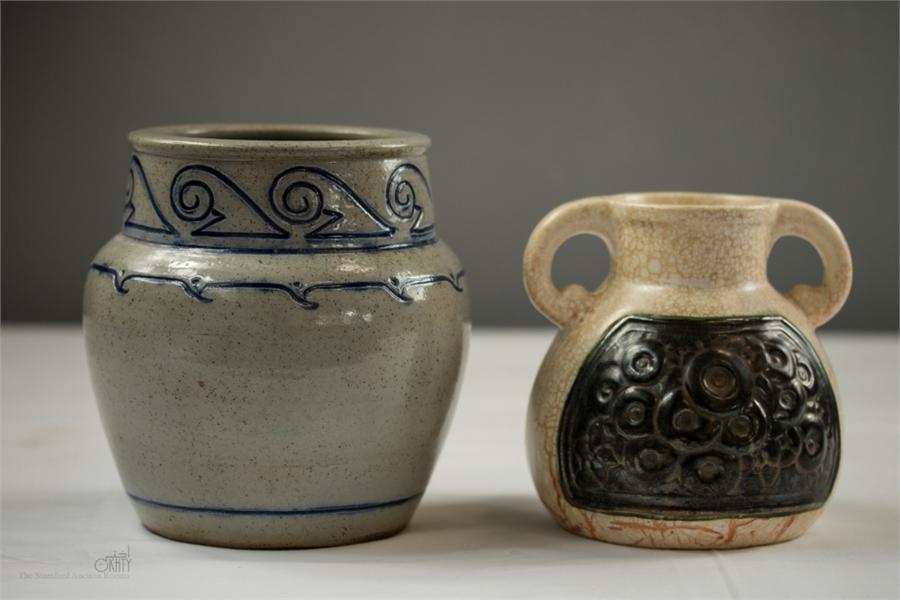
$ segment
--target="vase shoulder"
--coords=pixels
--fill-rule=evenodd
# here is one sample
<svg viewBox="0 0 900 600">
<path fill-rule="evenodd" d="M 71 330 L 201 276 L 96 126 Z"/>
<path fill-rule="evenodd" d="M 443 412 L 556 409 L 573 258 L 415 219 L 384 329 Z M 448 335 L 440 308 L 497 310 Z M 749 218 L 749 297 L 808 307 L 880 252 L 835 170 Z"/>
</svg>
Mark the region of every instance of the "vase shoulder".
<svg viewBox="0 0 900 600">
<path fill-rule="evenodd" d="M 236 291 L 277 292 L 304 308 L 317 308 L 323 298 L 352 291 L 367 290 L 379 291 L 401 303 L 411 302 L 413 296 L 432 286 L 445 286 L 459 295 L 462 302 L 466 287 L 465 272 L 458 259 L 446 244 L 436 239 L 425 245 L 391 251 L 370 252 L 355 250 L 326 253 L 302 253 L 238 252 L 150 243 L 119 234 L 101 249 L 90 264 L 89 278 L 105 279 L 112 290 L 124 296 L 132 286 L 165 285 L 180 289 L 187 298 L 202 302 L 210 302 L 216 297 Z"/>
</svg>

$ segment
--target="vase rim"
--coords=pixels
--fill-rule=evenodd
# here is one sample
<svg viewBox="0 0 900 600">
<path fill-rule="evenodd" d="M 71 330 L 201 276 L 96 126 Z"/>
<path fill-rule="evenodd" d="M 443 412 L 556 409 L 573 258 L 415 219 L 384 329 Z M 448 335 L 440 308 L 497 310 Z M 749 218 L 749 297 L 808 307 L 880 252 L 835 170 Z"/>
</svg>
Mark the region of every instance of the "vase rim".
<svg viewBox="0 0 900 600">
<path fill-rule="evenodd" d="M 341 159 L 370 158 L 395 158 L 422 155 L 430 145 L 430 137 L 415 132 L 393 129 L 341 125 L 287 123 L 204 123 L 161 126 L 138 129 L 129 133 L 128 140 L 135 151 L 164 156 L 245 159 L 292 157 Z"/>
<path fill-rule="evenodd" d="M 752 195 L 700 192 L 668 191 L 619 194 L 611 197 L 611 203 L 615 205 L 657 211 L 720 211 L 747 210 L 762 211 L 773 208 L 785 199 Z"/>
</svg>

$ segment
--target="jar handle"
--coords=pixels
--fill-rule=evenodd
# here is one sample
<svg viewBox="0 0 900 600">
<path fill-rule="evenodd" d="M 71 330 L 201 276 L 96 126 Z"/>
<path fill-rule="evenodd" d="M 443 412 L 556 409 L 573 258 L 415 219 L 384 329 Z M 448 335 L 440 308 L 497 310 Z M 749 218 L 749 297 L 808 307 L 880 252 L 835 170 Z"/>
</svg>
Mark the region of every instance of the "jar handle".
<svg viewBox="0 0 900 600">
<path fill-rule="evenodd" d="M 553 259 L 560 246 L 568 239 L 579 234 L 591 234 L 601 238 L 609 247 L 611 264 L 615 264 L 614 248 L 611 242 L 613 228 L 608 197 L 591 197 L 568 202 L 556 208 L 545 216 L 534 229 L 526 246 L 523 262 L 524 283 L 528 294 L 535 307 L 547 318 L 559 327 L 563 327 L 579 315 L 603 289 L 605 282 L 592 293 L 576 283 L 560 291 L 552 282 L 552 269 Z"/>
<path fill-rule="evenodd" d="M 792 236 L 799 237 L 811 243 L 819 255 L 824 267 L 823 283 L 819 286 L 795 285 L 784 295 L 805 313 L 813 327 L 818 327 L 829 321 L 840 309 L 848 297 L 852 281 L 852 262 L 849 248 L 841 231 L 833 220 L 823 211 L 807 203 L 791 200 L 781 200 L 779 204 L 779 210 L 770 247 L 781 237 Z"/>
</svg>

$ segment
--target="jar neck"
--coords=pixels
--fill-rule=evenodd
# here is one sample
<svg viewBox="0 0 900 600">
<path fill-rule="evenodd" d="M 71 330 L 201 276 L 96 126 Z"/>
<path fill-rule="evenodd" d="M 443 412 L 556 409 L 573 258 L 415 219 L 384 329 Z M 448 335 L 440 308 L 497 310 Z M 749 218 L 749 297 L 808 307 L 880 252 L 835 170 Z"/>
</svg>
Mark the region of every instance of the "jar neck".
<svg viewBox="0 0 900 600">
<path fill-rule="evenodd" d="M 767 220 L 738 218 L 734 219 L 695 215 L 669 219 L 630 219 L 626 217 L 619 220 L 615 242 L 614 275 L 618 278 L 642 284 L 702 288 L 730 288 L 762 285 L 767 282 L 767 261 L 771 245 L 771 225 Z"/>
</svg>

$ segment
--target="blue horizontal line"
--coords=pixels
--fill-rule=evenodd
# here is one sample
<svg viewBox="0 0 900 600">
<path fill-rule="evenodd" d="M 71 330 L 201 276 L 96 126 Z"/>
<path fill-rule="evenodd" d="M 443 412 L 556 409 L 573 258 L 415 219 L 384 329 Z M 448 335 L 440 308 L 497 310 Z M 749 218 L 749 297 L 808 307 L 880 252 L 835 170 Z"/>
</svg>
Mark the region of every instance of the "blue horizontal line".
<svg viewBox="0 0 900 600">
<path fill-rule="evenodd" d="M 276 510 L 256 509 L 239 509 L 212 507 L 193 507 L 160 502 L 139 497 L 129 492 L 125 492 L 135 502 L 156 508 L 189 512 L 213 514 L 247 516 L 298 516 L 324 514 L 360 512 L 392 507 L 402 505 L 421 497 L 422 493 L 399 499 L 376 503 L 313 507 L 302 509 L 280 509 Z"/>
<path fill-rule="evenodd" d="M 182 248 L 213 251 L 222 253 L 239 254 L 271 254 L 275 255 L 306 254 L 320 254 L 370 252 L 379 252 L 417 248 L 438 243 L 438 237 L 430 237 L 423 239 L 414 237 L 409 241 L 378 245 L 366 245 L 342 247 L 320 247 L 286 248 L 277 246 L 260 248 L 211 246 L 186 243 L 180 243 L 175 240 L 168 241 L 148 239 L 130 234 L 127 230 L 122 233 L 127 238 L 143 242 L 172 247 L 178 249 Z"/>
</svg>

